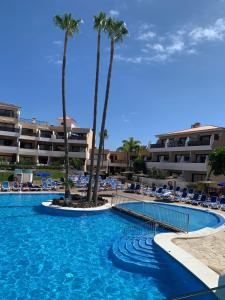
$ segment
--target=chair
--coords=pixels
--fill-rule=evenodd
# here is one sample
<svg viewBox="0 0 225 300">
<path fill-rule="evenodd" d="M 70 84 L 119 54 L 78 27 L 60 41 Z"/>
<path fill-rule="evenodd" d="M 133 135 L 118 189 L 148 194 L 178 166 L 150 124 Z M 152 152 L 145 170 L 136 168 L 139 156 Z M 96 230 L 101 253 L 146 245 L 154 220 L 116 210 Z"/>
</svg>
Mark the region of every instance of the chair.
<svg viewBox="0 0 225 300">
<path fill-rule="evenodd" d="M 185 200 L 186 200 L 188 195 L 186 191 L 183 191 L 182 195 L 177 197 L 176 196 L 176 200 L 177 200 L 181 202 L 185 202 Z"/>
<path fill-rule="evenodd" d="M 10 186 L 8 181 L 3 181 L 2 183 L 1 190 L 7 192 L 5 191 L 10 191 Z"/>
<path fill-rule="evenodd" d="M 158 197 L 159 199 L 162 195 L 163 193 L 163 189 L 161 186 L 160 189 L 159 187 L 157 191 L 156 191 L 154 196 Z"/>
<path fill-rule="evenodd" d="M 141 185 L 140 184 L 136 184 L 135 189 L 134 189 L 136 193 L 140 193 L 141 187 Z"/>
<path fill-rule="evenodd" d="M 202 194 L 200 199 L 196 201 L 192 201 L 192 204 L 197 205 L 203 205 L 207 200 L 207 198 L 205 194 Z"/>
<path fill-rule="evenodd" d="M 14 181 L 13 184 L 12 190 L 15 191 L 20 191 L 21 188 L 19 183 L 16 181 Z"/>
<path fill-rule="evenodd" d="M 194 204 L 194 202 L 199 200 L 199 193 L 194 193 L 193 197 L 192 197 L 186 202 L 189 203 Z"/>
<path fill-rule="evenodd" d="M 51 190 L 51 186 L 50 188 L 49 186 L 45 180 L 43 180 L 42 183 L 42 188 L 44 191 L 48 191 Z"/>
<path fill-rule="evenodd" d="M 218 205 L 221 210 L 225 210 L 225 197 L 223 196 L 220 200 L 220 201 L 219 205 Z"/>
<path fill-rule="evenodd" d="M 209 207 L 213 209 L 217 209 L 219 207 L 218 198 L 218 197 L 214 195 L 212 196 L 211 197 L 209 204 L 208 202 L 208 207 Z"/>
<path fill-rule="evenodd" d="M 30 183 L 23 183 L 22 186 L 21 190 L 24 191 L 30 191 L 29 184 Z"/>
</svg>

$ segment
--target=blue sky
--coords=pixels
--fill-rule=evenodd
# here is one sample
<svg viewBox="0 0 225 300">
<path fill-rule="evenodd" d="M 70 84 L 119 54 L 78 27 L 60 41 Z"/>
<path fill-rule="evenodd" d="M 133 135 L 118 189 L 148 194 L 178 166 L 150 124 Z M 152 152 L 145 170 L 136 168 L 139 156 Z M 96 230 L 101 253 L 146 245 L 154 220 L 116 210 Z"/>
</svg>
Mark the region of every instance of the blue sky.
<svg viewBox="0 0 225 300">
<path fill-rule="evenodd" d="M 85 21 L 81 26 L 81 32 L 69 41 L 67 75 L 67 100 L 68 114 L 74 117 L 81 127 L 91 127 L 96 55 L 96 33 L 93 29 L 93 16 L 101 10 L 125 21 L 131 35 L 122 43 L 116 47 L 107 123 L 109 138 L 105 145 L 110 148 L 117 148 L 123 139 L 133 136 L 144 144 L 155 140 L 154 134 L 190 127 L 192 123 L 199 121 L 203 124 L 212 124 L 224 126 L 225 96 L 225 1 L 219 0 L 99 0 L 92 1 L 88 0 L 77 1 L 71 0 L 41 0 L 37 1 L 23 0 L 10 0 L 0 2 L 0 101 L 14 103 L 22 107 L 22 116 L 29 118 L 34 116 L 41 120 L 48 120 L 52 125 L 61 114 L 61 66 L 63 33 L 55 27 L 52 20 L 54 15 L 71 12 L 75 18 L 81 18 Z M 109 41 L 104 35 L 102 46 L 101 72 L 99 102 L 99 121 L 104 98 L 105 83 L 109 54 Z"/>
</svg>

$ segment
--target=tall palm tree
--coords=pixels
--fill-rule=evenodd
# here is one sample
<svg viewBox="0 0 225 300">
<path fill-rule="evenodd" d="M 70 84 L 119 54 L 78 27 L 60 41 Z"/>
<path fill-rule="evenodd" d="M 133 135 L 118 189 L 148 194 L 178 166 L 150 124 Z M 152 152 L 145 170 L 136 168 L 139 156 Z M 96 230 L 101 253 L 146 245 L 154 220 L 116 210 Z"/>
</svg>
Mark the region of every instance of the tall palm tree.
<svg viewBox="0 0 225 300">
<path fill-rule="evenodd" d="M 105 140 L 107 140 L 109 136 L 108 135 L 108 131 L 106 128 L 104 131 L 104 137 L 102 149 L 102 154 L 103 152 L 102 159 L 102 167 L 103 169 L 104 158 L 105 144 Z"/>
<path fill-rule="evenodd" d="M 107 80 L 106 88 L 104 105 L 102 117 L 101 128 L 100 139 L 98 153 L 98 154 L 95 183 L 93 195 L 93 199 L 96 203 L 97 199 L 98 185 L 99 179 L 100 165 L 101 161 L 102 151 L 104 140 L 104 133 L 107 113 L 109 96 L 111 79 L 113 60 L 115 43 L 119 42 L 120 41 L 122 42 L 124 38 L 128 33 L 128 31 L 126 27 L 126 24 L 122 21 L 117 21 L 111 18 L 107 19 L 106 29 L 108 33 L 110 40 L 110 60 L 108 69 Z"/>
<path fill-rule="evenodd" d="M 91 160 L 90 167 L 89 182 L 88 187 L 87 198 L 89 202 L 91 201 L 92 193 L 92 182 L 94 167 L 94 158 L 95 146 L 96 134 L 97 114 L 98 94 L 99 77 L 100 59 L 101 36 L 101 31 L 105 30 L 106 22 L 106 15 L 104 12 L 100 12 L 98 16 L 94 16 L 94 29 L 98 31 L 97 38 L 97 52 L 96 67 L 95 88 L 94 100 L 93 121 L 93 134 L 92 139 Z"/>
<path fill-rule="evenodd" d="M 65 203 L 70 197 L 70 193 L 69 178 L 68 180 L 69 174 L 69 165 L 68 144 L 67 128 L 66 119 L 66 106 L 65 85 L 65 80 L 66 62 L 67 54 L 68 38 L 70 37 L 72 38 L 75 32 L 79 32 L 79 23 L 81 22 L 80 18 L 79 20 L 74 20 L 71 14 L 65 14 L 62 16 L 56 15 L 54 18 L 55 25 L 59 27 L 61 30 L 65 31 L 64 40 L 63 60 L 62 63 L 62 100 L 63 122 L 64 137 L 65 159 Z"/>
<path fill-rule="evenodd" d="M 130 168 L 131 166 L 131 158 L 132 154 L 135 155 L 139 155 L 141 147 L 141 145 L 140 141 L 136 140 L 132 137 L 131 137 L 127 140 L 123 140 L 122 142 L 122 146 L 117 149 L 118 151 L 122 151 L 127 153 L 127 167 Z"/>
</svg>

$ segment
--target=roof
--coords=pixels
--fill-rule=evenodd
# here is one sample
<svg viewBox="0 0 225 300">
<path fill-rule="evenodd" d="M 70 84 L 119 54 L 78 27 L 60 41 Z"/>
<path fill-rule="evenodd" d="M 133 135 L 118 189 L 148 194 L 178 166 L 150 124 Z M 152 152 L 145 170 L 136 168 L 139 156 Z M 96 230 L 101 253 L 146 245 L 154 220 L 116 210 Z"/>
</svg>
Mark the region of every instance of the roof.
<svg viewBox="0 0 225 300">
<path fill-rule="evenodd" d="M 2 102 L 0 102 L 0 105 L 5 106 L 11 108 L 19 109 L 20 107 L 13 104 Z"/>
<path fill-rule="evenodd" d="M 167 136 L 189 134 L 201 132 L 204 132 L 218 130 L 225 129 L 224 127 L 220 127 L 212 125 L 204 125 L 206 126 L 202 126 L 191 128 L 186 129 L 172 132 L 170 132 L 162 134 L 156 135 L 156 137 L 160 137 Z"/>
</svg>

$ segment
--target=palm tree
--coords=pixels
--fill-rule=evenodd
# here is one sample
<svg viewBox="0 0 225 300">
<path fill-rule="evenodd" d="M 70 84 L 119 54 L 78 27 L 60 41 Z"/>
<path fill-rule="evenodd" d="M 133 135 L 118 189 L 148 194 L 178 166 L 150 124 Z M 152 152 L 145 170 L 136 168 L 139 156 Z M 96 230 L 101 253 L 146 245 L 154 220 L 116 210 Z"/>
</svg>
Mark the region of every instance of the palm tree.
<svg viewBox="0 0 225 300">
<path fill-rule="evenodd" d="M 66 62 L 68 39 L 70 37 L 72 38 L 75 32 L 79 32 L 79 23 L 82 21 L 73 19 L 71 14 L 65 14 L 62 16 L 57 15 L 53 18 L 55 23 L 61 30 L 65 31 L 64 40 L 63 60 L 62 63 L 62 100 L 63 122 L 64 137 L 65 159 L 65 203 L 70 197 L 70 193 L 69 178 L 68 180 L 69 174 L 69 165 L 68 144 L 67 128 L 66 123 L 66 106 L 65 85 L 65 78 Z"/>
<path fill-rule="evenodd" d="M 102 156 L 102 167 L 103 169 L 104 158 L 105 144 L 105 140 L 107 140 L 109 136 L 108 137 L 108 132 L 106 128 L 104 131 L 104 137 L 102 151 L 103 155 Z M 100 136 L 100 133 L 99 134 Z"/>
<path fill-rule="evenodd" d="M 111 79 L 113 60 L 115 43 L 119 42 L 120 41 L 122 42 L 124 38 L 128 33 L 128 31 L 124 22 L 122 21 L 116 21 L 112 18 L 108 18 L 107 20 L 106 27 L 110 40 L 110 60 L 108 69 L 107 80 L 105 96 L 104 106 L 103 110 L 101 126 L 100 139 L 98 153 L 98 154 L 95 183 L 93 196 L 93 200 L 97 203 L 97 196 L 98 188 L 99 176 L 101 159 L 104 140 L 104 133 L 107 113 L 109 96 Z"/>
<path fill-rule="evenodd" d="M 94 158 L 95 146 L 96 132 L 97 114 L 98 94 L 99 77 L 100 59 L 100 55 L 101 37 L 101 33 L 104 29 L 105 31 L 106 21 L 106 15 L 104 12 L 100 12 L 98 16 L 94 16 L 94 29 L 98 31 L 97 40 L 97 52 L 96 69 L 95 88 L 94 101 L 93 122 L 93 134 L 92 139 L 91 160 L 90 167 L 89 182 L 88 187 L 87 198 L 89 202 L 91 201 L 92 191 L 92 182 L 94 166 Z"/>
<path fill-rule="evenodd" d="M 131 158 L 132 154 L 137 155 L 139 155 L 141 147 L 141 145 L 140 141 L 136 140 L 132 137 L 131 137 L 127 140 L 123 140 L 122 142 L 122 146 L 117 149 L 118 151 L 122 151 L 127 153 L 127 167 L 130 168 L 131 166 Z"/>
</svg>

